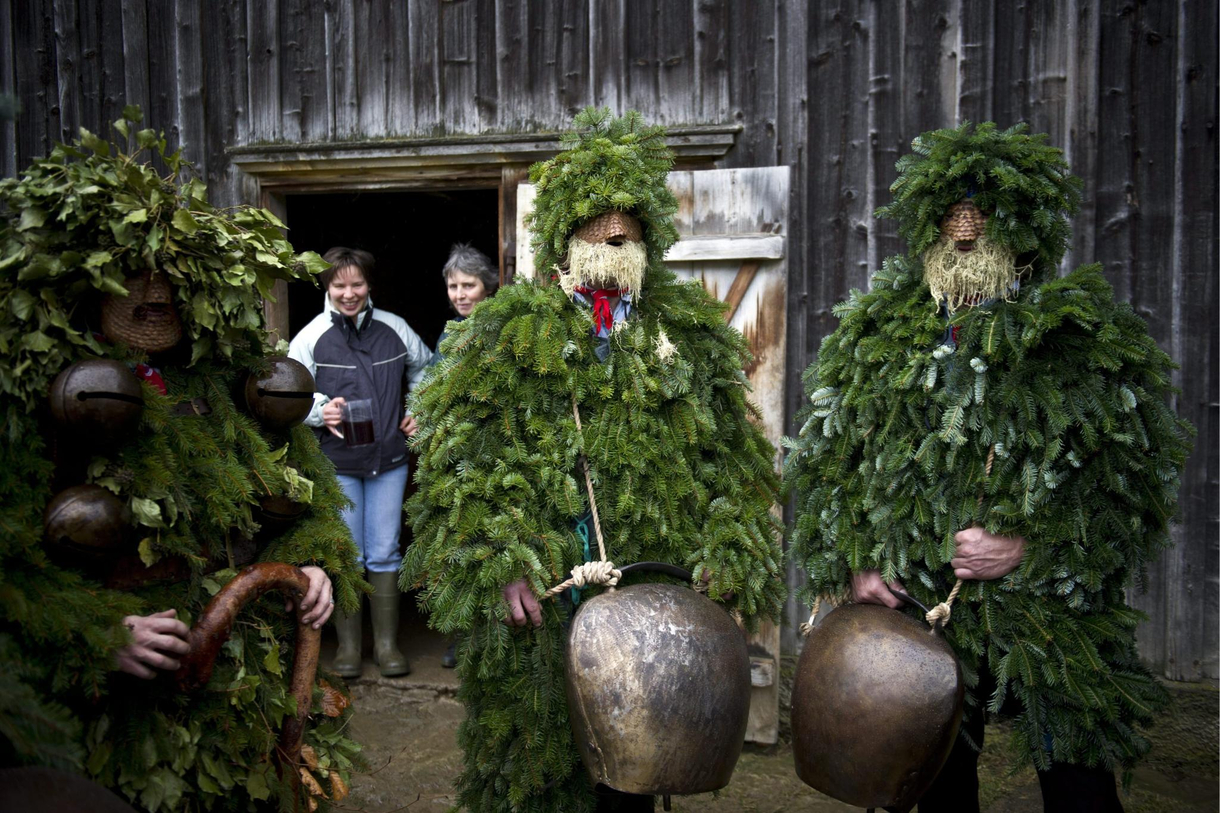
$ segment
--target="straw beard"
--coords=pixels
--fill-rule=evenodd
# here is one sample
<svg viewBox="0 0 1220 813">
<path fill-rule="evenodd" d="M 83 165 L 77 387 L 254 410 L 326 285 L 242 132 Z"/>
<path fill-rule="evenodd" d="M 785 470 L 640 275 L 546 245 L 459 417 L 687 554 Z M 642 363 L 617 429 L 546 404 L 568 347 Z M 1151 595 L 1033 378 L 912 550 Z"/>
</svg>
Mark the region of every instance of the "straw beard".
<svg viewBox="0 0 1220 813">
<path fill-rule="evenodd" d="M 973 242 L 973 250 L 965 252 L 957 250 L 955 241 L 943 234 L 925 253 L 923 259 L 923 276 L 936 300 L 945 302 L 949 312 L 990 299 L 1010 301 L 1016 296 L 1015 283 L 1028 268 L 1017 268 L 1015 253 L 984 234 Z"/>
<path fill-rule="evenodd" d="M 578 286 L 591 289 L 612 288 L 627 289 L 638 296 L 647 267 L 647 254 L 645 245 L 638 241 L 625 241 L 622 245 L 616 246 L 605 243 L 592 244 L 574 237 L 569 240 L 568 254 L 569 268 L 567 273 L 560 275 L 559 285 L 570 297 Z"/>
</svg>

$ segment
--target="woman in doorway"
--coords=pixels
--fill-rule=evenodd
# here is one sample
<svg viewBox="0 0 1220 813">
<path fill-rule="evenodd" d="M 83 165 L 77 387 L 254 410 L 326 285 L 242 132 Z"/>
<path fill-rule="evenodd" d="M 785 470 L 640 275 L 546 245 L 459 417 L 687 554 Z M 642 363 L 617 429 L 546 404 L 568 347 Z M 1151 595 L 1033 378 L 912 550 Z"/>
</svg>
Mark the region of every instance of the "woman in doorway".
<svg viewBox="0 0 1220 813">
<path fill-rule="evenodd" d="M 467 243 L 458 243 L 453 245 L 448 259 L 442 269 L 451 306 L 456 315 L 452 321 L 463 321 L 479 302 L 495 294 L 499 286 L 499 276 L 488 257 Z M 444 668 L 456 667 L 456 641 L 451 636 L 441 662 Z M 431 360 L 432 365 L 443 359 L 441 345 L 447 336 L 447 330 L 437 339 L 437 348 Z"/>
<path fill-rule="evenodd" d="M 409 663 L 397 646 L 399 603 L 397 580 L 402 507 L 408 474 L 405 438 L 415 434 L 415 422 L 403 409 L 405 390 L 418 384 L 432 356 L 429 348 L 400 316 L 373 308 L 370 279 L 376 261 L 368 251 L 335 246 L 323 256 L 332 265 L 319 276 L 326 293 L 323 310 L 290 343 L 289 356 L 305 365 L 315 377 L 314 407 L 304 423 L 314 427 L 324 453 L 334 463 L 340 484 L 353 505 L 343 513 L 375 591 L 370 598 L 375 660 L 384 676 L 404 675 L 410 671 Z M 334 613 L 339 645 L 332 669 L 346 678 L 362 674 L 362 614 Z M 372 441 L 358 445 L 351 422 L 345 439 L 343 406 L 358 400 L 371 402 Z"/>
<path fill-rule="evenodd" d="M 488 257 L 468 243 L 457 243 L 452 246 L 449 257 L 442 270 L 451 306 L 456 315 L 452 321 L 463 321 L 479 302 L 495 294 L 499 286 L 499 276 Z M 443 357 L 440 346 L 448 335 L 446 329 L 437 340 L 437 348 L 430 363 L 438 363 Z"/>
</svg>

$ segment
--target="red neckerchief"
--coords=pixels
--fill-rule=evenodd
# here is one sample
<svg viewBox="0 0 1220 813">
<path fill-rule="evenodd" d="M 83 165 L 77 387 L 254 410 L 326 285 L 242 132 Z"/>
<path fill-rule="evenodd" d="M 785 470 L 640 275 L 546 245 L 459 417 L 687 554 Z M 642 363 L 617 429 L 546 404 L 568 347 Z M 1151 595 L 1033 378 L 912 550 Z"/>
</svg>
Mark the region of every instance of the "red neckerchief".
<svg viewBox="0 0 1220 813">
<path fill-rule="evenodd" d="M 599 332 L 604 325 L 608 330 L 613 327 L 613 313 L 608 301 L 608 297 L 618 297 L 623 289 L 616 288 L 591 289 L 583 287 L 575 287 L 576 292 L 592 297 L 592 306 L 595 329 Z"/>
<path fill-rule="evenodd" d="M 140 379 L 148 383 L 158 390 L 162 396 L 167 395 L 167 388 L 165 382 L 157 369 L 143 363 L 137 363 L 135 367 L 135 372 Z"/>
</svg>

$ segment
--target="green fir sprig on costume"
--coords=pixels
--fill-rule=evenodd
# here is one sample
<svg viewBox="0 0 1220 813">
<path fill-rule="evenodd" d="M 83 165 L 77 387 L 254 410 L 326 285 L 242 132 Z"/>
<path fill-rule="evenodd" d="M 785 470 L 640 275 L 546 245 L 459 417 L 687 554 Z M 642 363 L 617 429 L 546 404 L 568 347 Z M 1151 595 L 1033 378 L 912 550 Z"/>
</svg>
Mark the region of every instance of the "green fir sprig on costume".
<svg viewBox="0 0 1220 813">
<path fill-rule="evenodd" d="M 755 424 L 742 367 L 748 353 L 741 335 L 724 323 L 721 306 L 694 283 L 679 283 L 660 267 L 651 270 L 635 316 L 615 328 L 606 362 L 598 364 L 588 311 L 575 306 L 558 287 L 522 283 L 502 290 L 461 323 L 451 323 L 442 363 L 431 372 L 411 404 L 423 427 L 416 439 L 418 492 L 407 505 L 415 536 L 404 562 L 401 585 L 421 588 L 420 604 L 440 631 L 463 631 L 459 697 L 468 708 L 458 736 L 468 758 L 458 786 L 461 805 L 477 811 L 590 811 L 590 785 L 572 744 L 565 699 L 563 660 L 566 612 L 558 601 L 545 601 L 543 627 L 514 630 L 506 625 L 502 587 L 523 577 L 539 596 L 585 559 L 572 522 L 589 508 L 578 459 L 587 454 L 609 557 L 620 565 L 642 560 L 664 560 L 713 575 L 708 595 L 735 594 L 726 604 L 751 618 L 777 616 L 786 593 L 776 524 L 770 512 L 778 492 L 773 448 Z M 578 433 L 572 413 L 573 393 L 579 402 L 584 433 Z M 674 353 L 657 354 L 661 330 L 673 345 Z"/>
<path fill-rule="evenodd" d="M 957 128 L 934 130 L 912 140 L 912 153 L 898 159 L 899 176 L 891 187 L 893 202 L 878 209 L 875 215 L 899 220 L 899 234 L 908 242 L 910 257 L 918 257 L 939 238 L 941 218 L 952 204 L 971 196 L 975 204 L 988 216 L 987 235 L 1022 255 L 1036 253 L 1035 279 L 1052 272 L 1066 251 L 1071 231 L 1065 215 L 1078 212 L 1082 182 L 1070 174 L 1061 149 L 1046 145 L 1046 134 L 1029 135 L 1023 122 L 1001 131 L 993 121 L 974 125 L 966 121 Z"/>
<path fill-rule="evenodd" d="M 260 369 L 268 348 L 260 300 L 276 279 L 308 279 L 324 264 L 313 255 L 293 254 L 272 214 L 255 209 L 218 210 L 208 204 L 200 181 L 165 178 L 115 145 L 84 132 L 78 144 L 58 147 L 19 178 L 0 183 L 0 195 L 7 208 L 0 229 L 0 405 L 4 423 L 0 455 L 0 638 L 7 676 L 0 683 L 0 709 L 22 706 L 23 713 L 0 727 L 0 753 L 15 763 L 52 765 L 83 771 L 148 810 L 245 810 L 268 803 L 291 809 L 302 791 L 293 774 L 277 775 L 275 745 L 283 716 L 295 710 L 288 683 L 294 626 L 279 596 L 268 596 L 244 609 L 205 690 L 179 695 L 167 676 L 148 682 L 113 673 L 113 652 L 130 640 L 121 617 L 174 608 L 188 624 L 235 571 L 226 566 L 234 549 L 254 537 L 260 560 L 321 565 L 332 578 L 337 603 L 352 611 L 364 586 L 355 565 L 356 553 L 339 511 L 346 500 L 311 431 L 301 425 L 283 434 L 268 434 L 232 400 L 247 372 Z M 124 293 L 123 279 L 151 267 L 169 275 L 190 352 L 176 350 L 158 359 L 169 394 L 145 387 L 141 425 L 116 451 L 95 451 L 79 477 L 114 490 L 131 510 L 133 544 L 147 565 L 173 555 L 184 558 L 191 575 L 184 583 L 151 583 L 127 593 L 110 589 L 50 560 L 43 547 L 42 515 L 58 475 L 45 393 L 53 376 L 75 361 L 102 355 L 130 362 L 146 359 L 140 352 L 98 341 L 91 318 L 103 293 Z M 315 750 L 324 786 L 331 770 L 346 782 L 360 750 L 344 733 L 352 710 L 331 718 L 322 704 L 327 687 L 318 682 L 305 742 Z M 310 504 L 286 532 L 260 530 L 253 506 L 264 496 L 285 494 Z M 140 114 L 130 107 L 115 128 L 142 149 L 151 147 L 175 174 L 191 170 L 152 130 L 128 135 Z M 174 403 L 204 397 L 212 412 L 201 416 L 177 414 Z"/>
<path fill-rule="evenodd" d="M 1142 320 L 1125 304 L 1116 304 L 1098 266 L 1087 266 L 1045 285 L 1023 289 L 1018 300 L 963 309 L 947 324 L 913 261 L 895 256 L 874 277 L 871 293 L 854 292 L 834 310 L 842 323 L 824 342 L 805 378 L 809 402 L 786 464 L 786 482 L 799 496 L 791 549 L 810 579 L 801 596 L 846 595 L 852 571 L 878 568 L 886 580 L 897 579 L 928 606 L 943 600 L 951 587 L 955 531 L 978 524 L 997 534 L 1021 534 L 1028 548 L 1019 570 L 998 581 L 966 582 L 946 631 L 971 682 L 984 654 L 1000 686 L 986 704 L 995 711 L 1012 695 L 1022 702 L 1013 740 L 1019 757 L 1045 769 L 1050 761 L 1130 768 L 1150 745 L 1137 731 L 1166 703 L 1164 691 L 1138 662 L 1132 632 L 1141 615 L 1124 603 L 1124 590 L 1170 542 L 1168 531 L 1191 429 L 1166 408 L 1173 364 L 1151 339 Z M 941 343 L 948 326 L 957 329 L 957 347 Z M 991 446 L 997 451 L 991 477 L 983 476 Z"/>
<path fill-rule="evenodd" d="M 548 280 L 567 253 L 568 240 L 575 228 L 606 211 L 617 210 L 634 214 L 644 226 L 644 240 L 650 264 L 659 263 L 670 246 L 679 239 L 671 218 L 678 210 L 677 200 L 664 184 L 674 158 L 666 145 L 664 128 L 645 124 L 642 116 L 633 110 L 615 118 L 609 109 L 588 107 L 574 119 L 575 130 L 560 137 L 563 151 L 553 159 L 533 165 L 529 179 L 537 186 L 537 196 L 528 220 L 538 279 Z"/>
<path fill-rule="evenodd" d="M 152 129 L 132 130 L 143 119 L 138 107 L 127 107 L 114 127 L 126 144 L 111 143 L 83 129 L 74 145 L 57 144 L 48 157 L 36 160 L 20 177 L 0 181 L 0 199 L 8 212 L 0 231 L 0 390 L 32 407 L 57 371 L 84 352 L 97 356 L 113 355 L 117 349 L 101 345 L 89 330 L 80 330 L 92 293 L 126 295 L 125 278 L 152 270 L 169 275 L 190 341 L 190 362 L 217 355 L 245 365 L 264 354 L 265 330 L 261 306 L 277 280 L 309 279 L 327 266 L 315 252 L 295 253 L 280 231 L 285 225 L 268 211 L 254 208 L 217 209 L 207 201 L 205 184 L 193 177 L 179 185 L 174 178 L 189 168 L 178 152 L 167 154 L 165 138 Z M 140 156 L 146 151 L 160 158 L 173 174 L 163 177 Z"/>
</svg>

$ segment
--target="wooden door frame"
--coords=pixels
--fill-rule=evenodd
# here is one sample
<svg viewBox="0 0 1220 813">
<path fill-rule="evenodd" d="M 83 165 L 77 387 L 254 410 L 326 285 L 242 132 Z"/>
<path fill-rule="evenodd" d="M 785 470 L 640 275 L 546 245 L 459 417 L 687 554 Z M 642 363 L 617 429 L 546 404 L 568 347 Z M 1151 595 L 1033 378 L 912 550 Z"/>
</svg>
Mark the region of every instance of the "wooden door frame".
<svg viewBox="0 0 1220 813">
<path fill-rule="evenodd" d="M 497 189 L 499 194 L 499 271 L 501 283 L 510 283 L 516 272 L 517 236 L 517 185 L 527 178 L 529 165 L 557 154 L 560 147 L 560 133 L 500 134 L 314 143 L 241 145 L 226 150 L 231 164 L 253 182 L 252 193 L 246 202 L 266 208 L 286 222 L 286 195 L 299 193 L 373 190 L 394 191 L 429 191 L 463 189 Z M 666 141 L 684 169 L 709 168 L 733 146 L 742 125 L 700 125 L 670 128 Z M 288 332 L 287 285 L 281 281 L 272 289 L 275 300 L 264 304 L 269 332 L 286 339 Z"/>
</svg>

